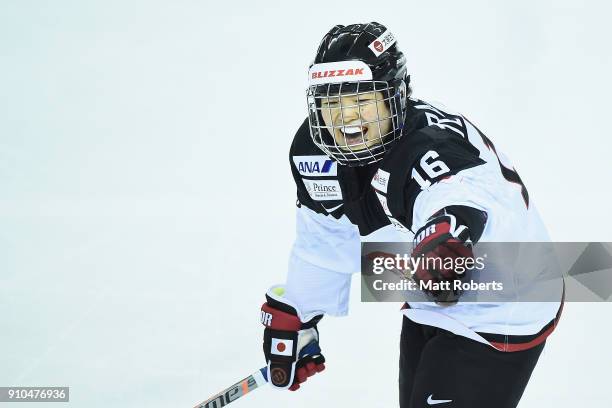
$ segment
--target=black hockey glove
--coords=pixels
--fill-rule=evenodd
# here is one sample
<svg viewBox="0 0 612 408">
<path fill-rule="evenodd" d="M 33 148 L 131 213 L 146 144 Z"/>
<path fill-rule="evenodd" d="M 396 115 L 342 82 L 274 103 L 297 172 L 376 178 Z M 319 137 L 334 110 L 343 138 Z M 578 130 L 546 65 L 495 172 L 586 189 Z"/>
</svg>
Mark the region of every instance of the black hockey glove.
<svg viewBox="0 0 612 408">
<path fill-rule="evenodd" d="M 261 321 L 265 326 L 263 348 L 267 364 L 267 374 L 270 384 L 275 388 L 296 391 L 307 378 L 323 370 L 325 359 L 321 353 L 318 341 L 319 337 L 316 325 L 324 315 L 317 313 L 303 316 L 291 302 L 283 298 L 284 288 L 278 286 L 270 289 L 266 295 L 267 302 L 262 305 L 261 312 Z"/>
<path fill-rule="evenodd" d="M 462 292 L 460 286 L 455 284 L 465 278 L 464 268 L 457 268 L 457 265 L 465 265 L 465 258 L 473 258 L 471 232 L 467 225 L 448 211 L 442 210 L 429 219 L 426 224 L 415 233 L 414 246 L 412 258 L 422 258 L 418 268 L 414 271 L 413 278 L 424 292 L 434 301 L 440 303 L 453 303 L 457 302 Z M 477 226 L 477 234 L 479 239 L 486 220 L 486 213 L 467 207 L 460 207 L 469 210 L 470 217 L 483 222 Z"/>
</svg>

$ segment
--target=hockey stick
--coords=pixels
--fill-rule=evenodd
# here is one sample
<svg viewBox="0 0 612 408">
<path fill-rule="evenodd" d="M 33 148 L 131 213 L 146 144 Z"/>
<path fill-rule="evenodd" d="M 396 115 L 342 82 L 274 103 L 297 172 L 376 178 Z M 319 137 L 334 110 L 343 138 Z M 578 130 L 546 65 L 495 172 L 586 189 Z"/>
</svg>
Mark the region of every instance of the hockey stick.
<svg viewBox="0 0 612 408">
<path fill-rule="evenodd" d="M 268 382 L 267 373 L 267 367 L 263 367 L 254 373 L 217 394 L 205 401 L 195 406 L 194 408 L 221 408 L 230 403 L 243 396 L 249 392 L 264 385 Z M 307 345 L 300 351 L 299 356 L 301 358 L 310 355 L 315 355 L 321 353 L 321 349 L 315 340 Z"/>
<path fill-rule="evenodd" d="M 226 405 L 245 395 L 249 392 L 267 383 L 267 367 L 264 367 L 242 380 L 236 383 L 217 394 L 205 401 L 195 406 L 194 408 L 220 408 Z"/>
</svg>

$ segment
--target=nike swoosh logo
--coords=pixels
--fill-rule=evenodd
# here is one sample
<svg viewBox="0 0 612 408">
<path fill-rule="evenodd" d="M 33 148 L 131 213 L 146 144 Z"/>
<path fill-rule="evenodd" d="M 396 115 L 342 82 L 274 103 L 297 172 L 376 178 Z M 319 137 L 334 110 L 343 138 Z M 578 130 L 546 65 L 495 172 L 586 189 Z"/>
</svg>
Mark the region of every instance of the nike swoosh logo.
<svg viewBox="0 0 612 408">
<path fill-rule="evenodd" d="M 427 402 L 430 405 L 434 405 L 446 403 L 452 402 L 452 400 L 434 400 L 433 398 L 433 394 L 432 394 L 428 397 Z"/>
</svg>

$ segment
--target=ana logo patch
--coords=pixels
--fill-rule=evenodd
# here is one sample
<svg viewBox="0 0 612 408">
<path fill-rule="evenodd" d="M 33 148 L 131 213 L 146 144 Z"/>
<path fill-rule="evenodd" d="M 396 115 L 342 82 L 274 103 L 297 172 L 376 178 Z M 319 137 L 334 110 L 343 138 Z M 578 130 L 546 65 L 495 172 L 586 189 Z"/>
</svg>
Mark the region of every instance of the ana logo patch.
<svg viewBox="0 0 612 408">
<path fill-rule="evenodd" d="M 316 181 L 314 180 L 302 179 L 309 194 L 313 200 L 317 201 L 338 200 L 342 200 L 342 193 L 339 184 L 338 180 L 322 180 Z"/>
<path fill-rule="evenodd" d="M 295 165 L 301 175 L 313 177 L 326 176 L 337 176 L 337 163 L 332 160 L 327 156 L 323 155 L 317 155 L 313 156 L 294 156 L 293 159 Z"/>
<path fill-rule="evenodd" d="M 394 35 L 388 30 L 387 30 L 370 44 L 369 47 L 372 51 L 377 57 L 379 56 L 393 45 L 396 41 Z"/>
</svg>

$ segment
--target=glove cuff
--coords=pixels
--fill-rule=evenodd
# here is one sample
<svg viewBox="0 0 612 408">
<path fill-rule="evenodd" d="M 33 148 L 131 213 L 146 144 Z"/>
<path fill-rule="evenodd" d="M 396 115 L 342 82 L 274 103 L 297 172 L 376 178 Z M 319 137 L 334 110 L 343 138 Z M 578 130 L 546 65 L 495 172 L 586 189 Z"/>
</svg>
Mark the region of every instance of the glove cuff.
<svg viewBox="0 0 612 408">
<path fill-rule="evenodd" d="M 287 314 L 296 316 L 302 324 L 302 329 L 312 327 L 318 323 L 324 315 L 324 311 L 315 311 L 305 314 L 301 312 L 297 305 L 285 296 L 285 288 L 281 285 L 275 285 L 270 288 L 266 294 L 267 305 L 277 310 Z M 283 330 L 295 330 L 293 329 L 280 329 Z"/>
</svg>

